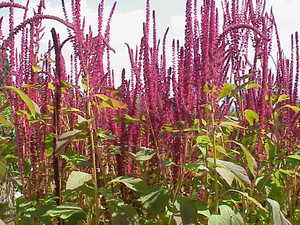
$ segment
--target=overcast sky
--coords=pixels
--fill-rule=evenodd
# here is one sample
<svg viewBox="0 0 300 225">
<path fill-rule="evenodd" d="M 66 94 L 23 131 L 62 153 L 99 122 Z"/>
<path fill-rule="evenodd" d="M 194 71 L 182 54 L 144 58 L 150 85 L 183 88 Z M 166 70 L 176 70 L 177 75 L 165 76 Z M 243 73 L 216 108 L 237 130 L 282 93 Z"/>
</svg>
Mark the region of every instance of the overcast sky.
<svg viewBox="0 0 300 225">
<path fill-rule="evenodd" d="M 124 43 L 125 42 L 129 43 L 132 47 L 138 44 L 142 35 L 142 24 L 145 18 L 145 0 L 117 0 L 117 7 L 111 25 L 111 45 L 118 51 L 112 57 L 112 67 L 115 68 L 117 73 L 125 66 L 129 64 L 127 53 Z M 185 0 L 151 0 L 151 8 L 156 10 L 159 35 L 160 39 L 168 26 L 170 27 L 168 38 L 169 42 L 171 42 L 172 38 L 182 39 L 183 37 L 184 26 Z M 300 7 L 300 0 L 267 0 L 268 7 L 272 6 L 279 29 L 283 47 L 287 53 L 289 53 L 290 39 L 290 34 L 296 31 L 300 31 L 300 17 L 299 13 Z M 97 11 L 98 0 L 83 0 L 84 5 L 82 10 L 87 18 L 87 23 L 92 25 L 95 29 L 97 21 Z M 47 6 L 47 14 L 54 14 L 58 16 L 63 16 L 60 7 L 60 0 L 46 0 Z M 107 14 L 109 12 L 114 0 L 106 0 L 106 5 L 105 10 Z M 54 26 L 58 29 L 63 29 L 56 23 L 49 23 L 48 27 L 50 28 Z M 9 10 L 0 10 L 0 15 L 5 15 Z M 32 0 L 30 4 L 35 5 L 40 1 L 38 0 Z M 26 0 L 17 1 L 25 4 Z M 221 0 L 216 0 L 217 4 L 221 2 Z M 20 16 L 17 22 L 20 22 Z M 201 0 L 198 1 L 200 4 Z"/>
</svg>

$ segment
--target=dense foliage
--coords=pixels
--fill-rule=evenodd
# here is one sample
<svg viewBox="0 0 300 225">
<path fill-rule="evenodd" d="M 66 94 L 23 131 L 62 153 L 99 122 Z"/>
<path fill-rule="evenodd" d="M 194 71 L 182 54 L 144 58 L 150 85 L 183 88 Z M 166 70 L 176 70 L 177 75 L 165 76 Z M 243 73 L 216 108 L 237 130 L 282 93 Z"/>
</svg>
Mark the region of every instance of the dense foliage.
<svg viewBox="0 0 300 225">
<path fill-rule="evenodd" d="M 279 225 L 300 224 L 300 169 L 299 38 L 297 32 L 291 36 L 291 56 L 286 56 L 281 46 L 273 12 L 266 12 L 265 0 L 223 0 L 223 10 L 217 9 L 215 0 L 203 0 L 200 7 L 197 0 L 186 0 L 186 22 L 184 44 L 174 39 L 167 55 L 168 28 L 161 40 L 157 37 L 155 11 L 151 12 L 150 1 L 146 0 L 146 15 L 140 44 L 133 48 L 127 44 L 131 70 L 127 75 L 125 69 L 120 76 L 122 81 L 119 87 L 115 87 L 115 75 L 110 63 L 110 54 L 115 51 L 110 44 L 110 25 L 116 5 L 111 10 L 106 24 L 104 24 L 104 0 L 99 3 L 98 14 L 98 31 L 86 28 L 87 22 L 81 17 L 81 0 L 61 1 L 65 18 L 44 14 L 47 2 L 43 0 L 35 8 L 33 17 L 27 18 L 28 11 L 33 8 L 28 0 L 26 6 L 11 2 L 0 2 L 0 9 L 7 8 L 10 16 L 0 16 L 0 55 L 1 101 L 0 177 L 1 181 L 0 218 L 8 223 L 12 222 L 17 225 L 28 224 L 114 224 L 147 225 L 206 224 L 213 225 L 272 224 Z M 48 50 L 41 53 L 41 42 L 48 19 L 64 25 L 69 36 L 66 40 L 62 40 L 56 30 L 52 29 Z M 15 10 L 24 10 L 24 16 L 21 24 L 15 24 Z M 72 55 L 66 55 L 64 49 L 66 42 L 72 42 L 73 50 Z M 3 35 L 1 23 L 5 20 L 9 21 L 8 36 Z M 220 26 L 220 12 L 223 19 Z M 167 63 L 171 56 L 171 66 Z"/>
</svg>

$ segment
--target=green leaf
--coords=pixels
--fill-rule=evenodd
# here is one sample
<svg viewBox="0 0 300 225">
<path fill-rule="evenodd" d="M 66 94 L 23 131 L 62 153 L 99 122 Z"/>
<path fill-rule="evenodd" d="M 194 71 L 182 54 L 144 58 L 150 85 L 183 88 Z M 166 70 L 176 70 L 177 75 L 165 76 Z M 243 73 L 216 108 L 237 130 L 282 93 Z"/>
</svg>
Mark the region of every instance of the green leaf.
<svg viewBox="0 0 300 225">
<path fill-rule="evenodd" d="M 168 203 L 170 196 L 169 192 L 162 188 L 158 188 L 147 194 L 143 196 L 138 199 L 143 205 L 149 214 L 156 215 L 161 213 L 166 210 L 165 209 Z"/>
<path fill-rule="evenodd" d="M 127 114 L 124 114 L 124 115 L 117 118 L 116 120 L 117 122 L 132 123 L 137 123 L 141 122 L 141 120 L 137 118 L 135 118 Z"/>
<path fill-rule="evenodd" d="M 126 109 L 127 107 L 128 106 L 124 103 L 118 100 L 114 99 L 102 94 L 96 94 L 93 96 L 100 98 L 102 101 L 99 106 L 101 107 L 99 108 L 103 108 L 120 109 Z"/>
<path fill-rule="evenodd" d="M 251 126 L 255 125 L 254 124 L 254 122 L 258 122 L 259 121 L 259 117 L 257 113 L 255 111 L 247 109 L 247 110 L 244 111 L 244 115 L 246 119 L 250 125 Z"/>
<path fill-rule="evenodd" d="M 296 112 L 297 114 L 300 110 L 300 107 L 293 105 L 288 104 L 281 107 L 284 108 L 289 108 Z"/>
<path fill-rule="evenodd" d="M 56 152 L 57 152 L 71 142 L 73 138 L 74 138 L 83 131 L 79 130 L 75 130 L 77 129 L 70 131 L 69 131 L 62 134 L 58 137 L 56 145 Z"/>
<path fill-rule="evenodd" d="M 227 182 L 229 186 L 231 186 L 235 176 L 231 171 L 225 168 L 219 167 L 217 167 L 216 170 L 219 175 Z"/>
<path fill-rule="evenodd" d="M 197 210 L 196 201 L 185 197 L 180 197 L 176 200 L 179 204 L 180 213 L 182 221 L 182 224 L 185 225 L 195 224 L 196 223 L 197 215 Z"/>
<path fill-rule="evenodd" d="M 212 143 L 209 137 L 210 136 L 203 135 L 201 136 L 197 136 L 196 139 L 196 143 L 202 145 L 207 145 L 212 146 Z"/>
<path fill-rule="evenodd" d="M 143 180 L 139 178 L 127 177 L 120 176 L 110 181 L 109 183 L 121 183 L 123 184 L 130 189 L 134 191 L 143 192 L 147 191 L 149 189 L 147 185 L 143 182 Z"/>
<path fill-rule="evenodd" d="M 229 96 L 235 87 L 235 85 L 230 83 L 225 83 L 221 89 L 218 97 L 219 99 L 219 100 L 225 97 Z"/>
<path fill-rule="evenodd" d="M 292 225 L 285 217 L 282 212 L 281 212 L 279 203 L 276 201 L 269 198 L 267 198 L 268 203 L 271 205 L 272 211 L 272 216 L 274 225 Z"/>
<path fill-rule="evenodd" d="M 28 97 L 24 92 L 17 88 L 12 86 L 5 86 L 2 88 L 10 90 L 14 92 L 22 99 L 29 109 L 32 115 L 40 114 L 40 110 L 37 104 Z"/>
<path fill-rule="evenodd" d="M 0 181 L 3 180 L 6 174 L 7 166 L 6 160 L 4 158 L 0 158 Z"/>
<path fill-rule="evenodd" d="M 238 178 L 242 180 L 247 184 L 250 185 L 251 183 L 251 182 L 245 169 L 242 167 L 234 163 L 221 160 L 216 160 L 217 166 L 222 167 L 230 171 Z M 215 161 L 211 158 L 206 159 L 211 163 L 212 163 Z"/>
<path fill-rule="evenodd" d="M 13 127 L 14 126 L 10 121 L 5 119 L 4 117 L 0 115 L 0 123 L 8 127 Z"/>
<path fill-rule="evenodd" d="M 134 224 L 134 220 L 137 213 L 136 209 L 132 206 L 127 204 L 121 203 L 115 208 L 113 213 L 112 214 L 112 224 L 115 225 L 130 225 Z"/>
<path fill-rule="evenodd" d="M 238 122 L 228 121 L 224 121 L 220 123 L 221 128 L 222 127 L 229 128 L 236 128 L 245 129 L 244 127 L 240 126 Z"/>
<path fill-rule="evenodd" d="M 81 186 L 92 179 L 92 175 L 84 172 L 78 171 L 72 171 L 71 174 L 70 174 L 66 184 L 66 189 L 69 190 L 73 190 Z"/>
<path fill-rule="evenodd" d="M 236 214 L 229 206 L 225 205 L 221 205 L 220 207 L 219 205 L 220 215 L 212 215 L 210 216 L 208 221 L 208 225 L 244 225 L 244 223 L 243 219 L 239 213 Z"/>
<path fill-rule="evenodd" d="M 249 169 L 253 175 L 253 176 L 257 175 L 255 174 L 255 170 L 257 167 L 257 163 L 253 156 L 251 154 L 246 147 L 242 144 L 238 142 L 234 141 L 229 141 L 227 142 L 231 142 L 236 144 L 243 150 L 247 163 Z"/>
<path fill-rule="evenodd" d="M 289 155 L 288 158 L 299 160 L 300 160 L 300 155 Z"/>
<path fill-rule="evenodd" d="M 142 150 L 140 151 L 135 154 L 131 152 L 128 152 L 129 156 L 130 156 L 134 159 L 138 161 L 147 161 L 153 158 L 153 156 L 157 153 L 153 151 L 155 150 L 148 149 L 146 150 Z"/>
<path fill-rule="evenodd" d="M 284 101 L 288 99 L 289 99 L 289 95 L 283 94 L 284 95 L 280 95 L 276 103 L 279 103 Z"/>
<path fill-rule="evenodd" d="M 59 217 L 62 219 L 67 219 L 76 214 L 81 214 L 85 215 L 85 212 L 78 206 L 71 203 L 65 203 L 62 205 L 57 206 L 55 209 L 48 210 L 45 215 L 48 216 L 55 217 Z"/>
<path fill-rule="evenodd" d="M 245 88 L 248 89 L 257 88 L 261 88 L 261 85 L 256 83 L 250 83 L 246 84 Z"/>
</svg>

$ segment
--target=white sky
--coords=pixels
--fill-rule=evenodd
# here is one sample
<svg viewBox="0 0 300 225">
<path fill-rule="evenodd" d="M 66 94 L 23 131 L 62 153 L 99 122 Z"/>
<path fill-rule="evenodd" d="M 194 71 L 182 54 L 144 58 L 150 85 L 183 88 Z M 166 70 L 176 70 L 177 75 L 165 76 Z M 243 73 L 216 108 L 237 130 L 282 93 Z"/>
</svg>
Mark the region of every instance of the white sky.
<svg viewBox="0 0 300 225">
<path fill-rule="evenodd" d="M 128 67 L 129 63 L 127 52 L 124 42 L 128 43 L 133 47 L 137 44 L 139 44 L 142 33 L 142 24 L 145 19 L 145 0 L 118 0 L 116 10 L 112 20 L 111 29 L 111 46 L 116 50 L 116 54 L 112 54 L 112 68 L 114 68 L 117 77 L 123 67 Z M 173 38 L 182 39 L 184 34 L 184 28 L 185 0 L 151 0 L 151 8 L 156 10 L 157 23 L 158 29 L 158 37 L 162 38 L 164 32 L 169 25 L 170 28 L 168 38 L 169 44 Z M 273 9 L 280 33 L 282 45 L 288 55 L 289 54 L 290 42 L 290 34 L 296 31 L 300 31 L 300 17 L 299 13 L 300 7 L 300 0 L 267 0 L 269 7 L 272 5 Z M 87 18 L 87 24 L 91 24 L 93 28 L 96 27 L 97 19 L 97 10 L 98 0 L 83 0 L 84 5 L 82 10 Z M 60 0 L 46 0 L 47 14 L 53 14 L 58 16 L 62 15 L 62 11 L 59 6 L 60 4 Z M 64 29 L 59 24 L 50 22 L 47 26 L 49 29 L 55 26 L 57 30 Z M 106 0 L 106 14 L 109 12 L 114 0 Z M 8 9 L 0 9 L 0 16 L 5 15 L 8 11 Z M 30 4 L 33 6 L 38 4 L 39 0 L 32 0 Z M 18 2 L 25 4 L 26 0 L 19 0 Z M 221 0 L 216 0 L 217 4 L 221 2 Z M 20 22 L 20 18 L 18 18 L 16 24 Z M 63 31 L 61 31 L 62 36 L 64 36 Z M 8 22 L 7 17 L 4 21 Z"/>
</svg>

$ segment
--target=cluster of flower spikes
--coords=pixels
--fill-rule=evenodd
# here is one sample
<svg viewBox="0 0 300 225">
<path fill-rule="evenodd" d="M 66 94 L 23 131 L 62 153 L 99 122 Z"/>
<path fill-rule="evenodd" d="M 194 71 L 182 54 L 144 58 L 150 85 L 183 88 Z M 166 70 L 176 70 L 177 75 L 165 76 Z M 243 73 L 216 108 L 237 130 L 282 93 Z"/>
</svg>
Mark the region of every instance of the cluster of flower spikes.
<svg viewBox="0 0 300 225">
<path fill-rule="evenodd" d="M 169 124 L 179 129 L 190 127 L 194 118 L 210 121 L 212 112 L 207 109 L 207 104 L 211 105 L 216 120 L 221 120 L 233 110 L 241 113 L 237 115 L 243 119 L 242 112 L 246 109 L 251 109 L 257 112 L 260 118 L 259 125 L 261 132 L 257 146 L 257 156 L 265 157 L 263 146 L 264 130 L 275 129 L 268 121 L 274 108 L 268 101 L 275 91 L 277 95 L 288 94 L 291 98 L 279 104 L 295 104 L 297 100 L 299 81 L 299 44 L 297 32 L 292 38 L 292 54 L 290 60 L 284 56 L 277 36 L 278 56 L 275 69 L 271 68 L 270 58 L 272 43 L 272 34 L 274 27 L 278 37 L 274 16 L 265 12 L 265 1 L 259 0 L 230 1 L 223 0 L 223 27 L 220 26 L 219 13 L 215 1 L 204 0 L 200 8 L 197 1 L 186 0 L 186 22 L 184 44 L 173 39 L 171 55 L 167 55 L 167 30 L 161 42 L 157 36 L 157 25 L 155 12 L 150 10 L 150 1 L 146 0 L 146 20 L 142 27 L 143 35 L 139 46 L 133 49 L 127 44 L 132 75 L 126 80 L 125 71 L 122 72 L 122 83 L 119 89 L 119 98 L 129 106 L 121 110 L 101 109 L 92 105 L 94 130 L 109 130 L 119 138 L 114 144 L 120 146 L 120 153 L 103 162 L 103 149 L 97 152 L 97 167 L 110 168 L 115 162 L 118 175 L 133 175 L 139 172 L 125 153 L 138 151 L 137 145 L 158 150 L 157 158 L 170 158 L 177 164 L 195 160 L 194 154 L 189 152 L 187 143 L 193 143 L 193 137 L 164 132 L 165 125 Z M 61 134 L 76 127 L 77 115 L 73 112 L 68 118 L 68 125 L 64 121 L 65 115 L 59 112 L 64 109 L 73 108 L 86 112 L 88 97 L 101 93 L 115 98 L 107 87 L 114 88 L 114 73 L 110 65 L 110 53 L 114 51 L 110 44 L 110 24 L 116 4 L 112 8 L 106 27 L 103 32 L 103 20 L 104 0 L 100 2 L 98 10 L 98 28 L 96 36 L 90 28 L 85 34 L 85 20 L 80 16 L 81 0 L 70 0 L 72 16 L 70 21 L 64 1 L 62 3 L 65 18 L 42 14 L 46 2 L 41 0 L 37 12 L 32 18 L 27 18 L 29 0 L 25 6 L 14 3 L 0 3 L 0 7 L 10 7 L 9 19 L 10 23 L 9 35 L 6 39 L 0 34 L 1 49 L 9 48 L 8 55 L 11 75 L 5 79 L 6 84 L 21 88 L 25 84 L 39 84 L 40 88 L 22 88 L 41 108 L 42 114 L 51 116 L 49 123 L 54 126 L 44 126 L 38 123 L 30 124 L 24 115 L 15 114 L 17 149 L 19 165 L 23 171 L 26 158 L 31 160 L 33 171 L 29 177 L 23 177 L 24 186 L 41 185 L 40 192 L 47 192 L 49 182 L 39 168 L 51 165 L 51 158 L 47 157 L 47 147 L 45 143 L 49 133 Z M 65 25 L 69 34 L 68 39 L 61 42 L 56 34 L 56 43 L 50 43 L 48 52 L 44 55 L 45 60 L 55 56 L 55 64 L 44 60 L 40 71 L 34 70 L 39 50 L 40 34 L 43 29 L 42 24 L 43 19 L 54 20 Z M 292 144 L 300 134 L 295 132 L 300 114 L 286 108 L 286 113 L 282 120 L 286 127 L 278 132 L 277 137 L 284 137 Z M 244 89 L 239 92 L 243 98 L 237 99 L 227 98 L 219 100 L 217 91 L 210 92 L 206 89 L 220 90 L 225 83 L 233 82 L 238 87 L 249 81 L 258 84 L 257 88 Z M 71 57 L 71 71 L 66 71 L 61 49 L 68 40 L 73 44 L 74 53 Z M 76 87 L 85 83 L 87 78 L 90 87 L 91 95 L 79 88 L 67 88 L 67 93 L 61 93 L 61 85 L 64 80 Z M 72 148 L 79 153 L 91 157 L 91 151 L 85 141 L 74 143 Z M 25 11 L 22 24 L 14 27 L 14 6 Z M 27 109 L 24 103 L 11 93 L 10 100 L 16 112 Z M 116 122 L 115 118 L 125 113 L 142 121 L 139 123 Z M 14 37 L 21 33 L 21 45 L 18 53 Z M 179 171 L 174 167 L 171 175 L 176 178 Z M 155 158 L 151 163 L 161 170 Z M 172 57 L 172 65 L 167 66 L 168 57 Z M 54 84 L 54 90 L 48 87 L 50 82 Z M 0 72 L 5 69 L 1 63 Z M 49 109 L 48 105 L 53 105 L 54 109 Z M 150 30 L 151 18 L 153 26 Z M 81 113 L 82 118 L 87 114 Z"/>
</svg>

